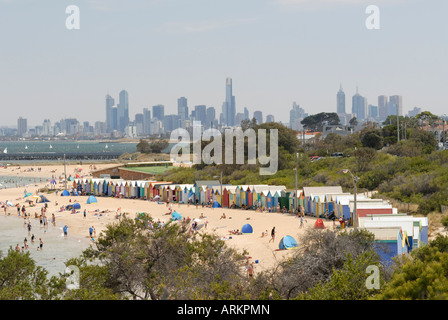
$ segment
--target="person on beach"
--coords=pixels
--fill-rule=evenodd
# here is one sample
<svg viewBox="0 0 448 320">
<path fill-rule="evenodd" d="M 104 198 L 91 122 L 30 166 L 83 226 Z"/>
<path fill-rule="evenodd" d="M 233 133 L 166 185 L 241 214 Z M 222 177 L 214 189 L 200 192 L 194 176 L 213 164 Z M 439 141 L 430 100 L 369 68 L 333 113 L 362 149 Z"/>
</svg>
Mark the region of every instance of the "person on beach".
<svg viewBox="0 0 448 320">
<path fill-rule="evenodd" d="M 85 219 L 86 217 L 86 209 L 84 209 L 83 216 Z"/>
<path fill-rule="evenodd" d="M 68 227 L 66 224 L 63 228 L 64 237 L 66 238 L 68 234 Z"/>
<path fill-rule="evenodd" d="M 43 248 L 43 242 L 41 238 L 39 238 L 40 243 L 39 244 L 39 248 L 36 250 L 42 250 Z"/>
<path fill-rule="evenodd" d="M 275 236 L 276 230 L 275 232 L 275 227 L 273 227 L 273 229 L 271 231 L 271 239 L 268 241 L 271 242 L 271 241 L 274 242 L 275 240 Z"/>
</svg>

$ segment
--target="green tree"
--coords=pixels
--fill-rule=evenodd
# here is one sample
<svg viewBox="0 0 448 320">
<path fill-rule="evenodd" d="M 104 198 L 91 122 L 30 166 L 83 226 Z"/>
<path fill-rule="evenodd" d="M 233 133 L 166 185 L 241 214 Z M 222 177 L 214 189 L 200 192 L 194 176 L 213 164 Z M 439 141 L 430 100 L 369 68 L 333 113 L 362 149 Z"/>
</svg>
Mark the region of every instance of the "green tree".
<svg viewBox="0 0 448 320">
<path fill-rule="evenodd" d="M 340 121 L 339 116 L 335 113 L 327 113 L 323 112 L 317 114 L 311 115 L 304 118 L 301 122 L 301 123 L 306 129 L 314 131 L 322 132 L 323 130 L 323 126 L 325 122 L 330 125 L 339 125 Z"/>
<path fill-rule="evenodd" d="M 30 256 L 29 252 L 24 253 L 15 251 L 11 248 L 9 248 L 7 256 L 3 256 L 0 251 L 0 300 L 44 300 L 54 298 L 51 289 L 53 282 L 47 279 L 48 272 L 40 266 L 36 266 L 35 262 Z"/>
</svg>

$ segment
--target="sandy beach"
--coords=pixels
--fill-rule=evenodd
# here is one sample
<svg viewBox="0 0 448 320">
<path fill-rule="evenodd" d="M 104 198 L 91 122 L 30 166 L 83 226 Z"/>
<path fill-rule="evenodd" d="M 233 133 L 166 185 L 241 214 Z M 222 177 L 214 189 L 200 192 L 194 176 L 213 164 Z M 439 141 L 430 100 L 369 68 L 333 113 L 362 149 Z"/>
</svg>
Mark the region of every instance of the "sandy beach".
<svg viewBox="0 0 448 320">
<path fill-rule="evenodd" d="M 38 203 L 31 207 L 26 200 L 34 200 L 32 196 L 44 194 L 49 201 L 46 216 L 50 219 L 54 213 L 57 225 L 68 225 L 68 236 L 73 234 L 89 238 L 89 227 L 94 226 L 97 236 L 105 229 L 107 225 L 117 221 L 115 216 L 118 210 L 132 218 L 139 212 L 149 213 L 155 220 L 166 222 L 170 221 L 169 207 L 165 204 L 149 201 L 129 199 L 119 199 L 107 197 L 97 197 L 98 203 L 87 204 L 87 196 L 60 196 L 61 193 L 36 193 L 39 189 L 46 186 L 51 187 L 50 182 L 53 177 L 58 181 L 56 188 L 60 190 L 64 190 L 64 183 L 60 183 L 60 178 L 64 177 L 64 165 L 48 165 L 28 166 L 12 166 L 5 168 L 0 168 L 0 175 L 15 177 L 44 177 L 48 180 L 35 184 L 0 190 L 0 201 L 4 203 L 9 200 L 13 205 L 25 206 L 27 212 L 34 219 L 35 213 L 40 214 L 43 203 Z M 278 250 L 280 240 L 287 235 L 294 237 L 298 242 L 305 229 L 314 227 L 315 218 L 309 217 L 304 218 L 303 228 L 300 228 L 300 219 L 289 214 L 260 212 L 249 210 L 195 207 L 195 205 L 177 204 L 172 204 L 172 210 L 178 212 L 184 217 L 192 219 L 198 219 L 202 216 L 199 223 L 200 228 L 199 232 L 206 232 L 216 234 L 230 246 L 235 248 L 239 251 L 247 250 L 258 271 L 268 269 L 295 251 L 293 250 Z M 71 164 L 66 166 L 67 176 L 79 174 L 81 177 L 88 178 L 93 168 L 89 164 L 77 165 Z M 250 234 L 234 235 L 228 231 L 241 230 L 243 225 L 248 223 L 253 227 L 254 232 Z M 74 213 L 59 209 L 75 202 L 80 202 L 81 208 Z M 17 207 L 7 207 L 7 214 L 17 215 Z M 118 164 L 96 164 L 96 169 L 101 169 Z M 333 222 L 324 221 L 326 228 L 333 228 Z M 274 226 L 276 231 L 275 239 L 271 240 L 271 231 Z M 25 191 L 34 195 L 25 198 Z M 87 217 L 83 216 L 83 209 L 87 209 Z M 227 215 L 225 219 L 221 218 L 223 214 Z M 3 208 L 0 214 L 5 214 Z M 267 233 L 263 238 L 262 233 Z"/>
</svg>

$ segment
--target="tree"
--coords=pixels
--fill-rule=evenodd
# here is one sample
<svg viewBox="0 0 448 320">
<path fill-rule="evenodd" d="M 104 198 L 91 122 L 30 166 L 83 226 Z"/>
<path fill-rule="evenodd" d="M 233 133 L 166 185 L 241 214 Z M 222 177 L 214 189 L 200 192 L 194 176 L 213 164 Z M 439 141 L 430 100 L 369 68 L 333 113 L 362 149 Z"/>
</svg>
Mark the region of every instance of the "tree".
<svg viewBox="0 0 448 320">
<path fill-rule="evenodd" d="M 200 234 L 191 234 L 187 225 L 179 225 L 172 223 L 162 225 L 152 220 L 151 216 L 146 215 L 137 219 L 123 219 L 117 224 L 108 226 L 103 236 L 99 237 L 95 248 L 86 250 L 85 257 L 97 259 L 107 272 L 105 283 L 110 290 L 123 296 L 135 299 L 147 299 L 156 300 L 164 298 L 179 299 L 193 299 L 199 297 L 206 299 L 224 299 L 229 298 L 233 295 L 242 296 L 243 281 L 247 280 L 241 272 L 240 266 L 243 256 L 228 248 L 223 241 L 212 235 Z M 228 291 L 222 290 L 224 286 Z"/>
<path fill-rule="evenodd" d="M 374 130 L 367 130 L 362 132 L 360 137 L 363 147 L 373 148 L 374 149 L 378 150 L 382 148 L 383 147 L 384 141 L 381 130 L 377 129 L 372 129 Z"/>
<path fill-rule="evenodd" d="M 313 288 L 320 283 L 325 283 L 331 279 L 333 273 L 337 270 L 343 270 L 345 263 L 349 257 L 355 260 L 362 254 L 369 252 L 373 260 L 378 261 L 378 257 L 374 249 L 374 236 L 366 231 L 360 230 L 349 232 L 337 232 L 329 230 L 322 230 L 308 229 L 304 235 L 300 239 L 301 246 L 293 257 L 280 264 L 277 271 L 271 276 L 271 279 L 266 279 L 267 287 L 265 291 L 275 291 L 278 296 L 283 299 L 292 299 L 310 291 Z"/>
<path fill-rule="evenodd" d="M 36 265 L 29 252 L 24 253 L 16 251 L 10 248 L 7 256 L 3 257 L 0 251 L 0 300 L 44 300 L 53 298 L 54 296 L 50 290 L 52 282 L 47 279 L 48 272 L 41 267 Z"/>
<path fill-rule="evenodd" d="M 410 255 L 397 262 L 397 268 L 381 294 L 375 298 L 382 300 L 398 299 L 427 300 L 448 300 L 448 238 L 440 235 L 427 246 L 413 250 Z"/>
<path fill-rule="evenodd" d="M 378 152 L 374 149 L 366 147 L 363 148 L 360 148 L 355 151 L 354 155 L 356 159 L 357 171 L 362 172 L 367 171 L 370 167 L 372 162 L 376 157 Z"/>
<path fill-rule="evenodd" d="M 151 153 L 151 147 L 149 143 L 146 140 L 140 139 L 139 143 L 136 145 L 137 151 L 137 152 L 146 153 Z"/>
<path fill-rule="evenodd" d="M 301 122 L 301 123 L 305 128 L 313 131 L 322 132 L 324 123 L 326 123 L 329 125 L 339 125 L 340 121 L 339 116 L 335 113 L 327 113 L 324 112 L 308 116 L 304 118 Z"/>
</svg>

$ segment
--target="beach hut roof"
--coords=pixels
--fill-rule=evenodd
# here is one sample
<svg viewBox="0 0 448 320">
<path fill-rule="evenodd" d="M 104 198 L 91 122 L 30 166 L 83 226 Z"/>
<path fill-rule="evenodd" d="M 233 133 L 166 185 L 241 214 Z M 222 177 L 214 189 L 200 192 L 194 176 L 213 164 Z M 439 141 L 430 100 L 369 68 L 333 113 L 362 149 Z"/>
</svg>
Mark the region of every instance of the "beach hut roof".
<svg viewBox="0 0 448 320">
<path fill-rule="evenodd" d="M 320 194 L 339 193 L 343 193 L 342 187 L 340 186 L 323 186 L 321 187 L 303 187 L 303 191 L 305 196 L 307 196 L 311 194 Z"/>
<path fill-rule="evenodd" d="M 198 180 L 197 182 L 196 180 L 194 186 L 198 187 L 205 186 L 213 186 L 220 185 L 220 181 L 218 180 Z"/>
</svg>

